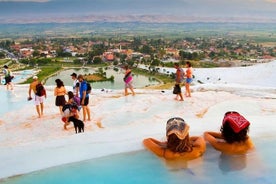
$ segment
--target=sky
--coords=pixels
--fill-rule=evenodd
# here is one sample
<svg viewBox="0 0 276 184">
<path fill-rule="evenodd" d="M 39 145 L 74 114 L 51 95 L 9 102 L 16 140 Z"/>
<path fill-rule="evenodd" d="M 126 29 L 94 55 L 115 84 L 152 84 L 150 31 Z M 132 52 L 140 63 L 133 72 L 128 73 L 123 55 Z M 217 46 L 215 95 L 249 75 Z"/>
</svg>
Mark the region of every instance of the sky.
<svg viewBox="0 0 276 184">
<path fill-rule="evenodd" d="M 163 15 L 181 17 L 200 17 L 204 18 L 209 17 L 213 18 L 242 19 L 254 19 L 270 21 L 276 19 L 276 0 L 242 0 L 244 1 L 236 0 L 192 0 L 194 1 L 186 0 L 138 0 L 81 0 L 83 1 L 75 0 L 0 0 L 0 21 L 14 17 L 19 19 L 23 16 L 26 18 L 36 18 L 48 16 L 56 17 L 97 15 L 98 16 L 115 16 L 122 15 L 126 16 L 131 15 Z"/>
</svg>

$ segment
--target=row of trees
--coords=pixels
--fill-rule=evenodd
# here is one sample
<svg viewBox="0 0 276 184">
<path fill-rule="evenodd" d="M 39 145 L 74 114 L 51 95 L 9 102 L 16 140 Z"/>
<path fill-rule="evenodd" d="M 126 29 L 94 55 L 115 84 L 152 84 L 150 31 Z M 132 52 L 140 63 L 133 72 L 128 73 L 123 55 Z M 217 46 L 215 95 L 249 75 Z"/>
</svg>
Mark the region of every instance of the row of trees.
<svg viewBox="0 0 276 184">
<path fill-rule="evenodd" d="M 116 53 L 116 58 L 122 63 L 128 63 L 134 65 L 137 61 L 155 66 L 164 65 L 169 65 L 165 63 L 160 62 L 166 55 L 164 48 L 175 48 L 180 50 L 179 55 L 181 61 L 190 60 L 198 61 L 207 58 L 214 59 L 223 58 L 244 59 L 252 56 L 253 58 L 259 56 L 267 54 L 276 57 L 275 48 L 266 48 L 259 44 L 254 43 L 254 41 L 240 40 L 228 38 L 219 39 L 209 38 L 196 38 L 168 39 L 162 38 L 152 39 L 138 36 L 128 40 L 113 38 L 70 38 L 63 38 L 43 39 L 35 38 L 31 40 L 26 40 L 21 43 L 23 45 L 31 45 L 34 50 L 32 59 L 22 61 L 30 64 L 36 64 L 40 62 L 43 64 L 50 61 L 46 59 L 41 59 L 46 56 L 38 50 L 46 50 L 49 46 L 56 51 L 56 57 L 72 57 L 71 53 L 65 51 L 66 46 L 73 46 L 78 49 L 84 48 L 88 51 L 83 54 L 78 54 L 75 56 L 84 58 L 85 62 L 89 64 L 98 64 L 103 62 L 100 56 L 107 50 L 117 48 L 122 42 L 122 49 L 131 49 L 146 55 L 150 55 L 150 59 L 133 58 L 129 61 L 126 54 Z M 11 52 L 15 52 L 10 47 L 16 43 L 13 41 L 5 40 L 0 42 L 0 47 L 8 50 Z M 74 63 L 82 63 L 84 60 L 75 59 Z M 242 49 L 239 53 L 235 52 L 236 49 Z M 198 51 L 186 51 L 191 48 Z M 5 54 L 0 52 L 0 53 L 0 59 Z M 89 41 L 95 43 L 89 46 Z M 215 48 L 211 52 L 210 48 Z M 254 52 L 250 52 L 253 48 Z M 253 55 L 249 54 L 253 53 Z"/>
</svg>

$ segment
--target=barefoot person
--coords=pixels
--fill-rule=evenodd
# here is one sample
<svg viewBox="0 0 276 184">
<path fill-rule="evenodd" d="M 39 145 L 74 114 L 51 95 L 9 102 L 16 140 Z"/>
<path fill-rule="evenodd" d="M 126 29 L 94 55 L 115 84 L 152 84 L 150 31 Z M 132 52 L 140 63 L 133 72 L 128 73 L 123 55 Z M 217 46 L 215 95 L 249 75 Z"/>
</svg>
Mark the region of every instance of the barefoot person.
<svg viewBox="0 0 276 184">
<path fill-rule="evenodd" d="M 63 114 L 62 109 L 62 108 L 65 104 L 66 103 L 65 96 L 67 92 L 66 93 L 66 89 L 62 80 L 58 79 L 56 79 L 55 82 L 56 82 L 56 86 L 54 90 L 54 96 L 56 96 L 55 105 L 59 107 L 59 111 L 61 115 Z"/>
<path fill-rule="evenodd" d="M 143 140 L 143 143 L 146 148 L 151 151 L 158 156 L 167 159 L 175 159 L 179 158 L 188 160 L 197 158 L 201 156 L 202 156 L 206 149 L 205 142 L 203 138 L 197 136 L 189 137 L 189 127 L 182 118 L 176 117 L 172 118 L 167 121 L 166 130 L 167 141 L 163 142 L 161 142 L 152 138 L 148 138 Z"/>
<path fill-rule="evenodd" d="M 190 84 L 192 83 L 193 69 L 190 62 L 187 62 L 186 65 L 187 69 L 185 74 L 186 78 L 185 87 L 186 91 L 185 93 L 186 97 L 191 97 L 191 95 Z"/>
<path fill-rule="evenodd" d="M 227 112 L 224 117 L 220 131 L 221 132 L 205 132 L 204 135 L 205 140 L 207 141 L 217 150 L 227 154 L 243 154 L 250 150 L 254 148 L 253 142 L 251 140 L 248 135 L 249 128 L 250 124 L 245 118 L 238 113 L 236 112 Z"/>
<path fill-rule="evenodd" d="M 125 75 L 123 81 L 124 79 L 125 85 L 125 96 L 129 95 L 128 94 L 128 89 L 130 89 L 130 92 L 131 90 L 133 97 L 135 94 L 135 93 L 133 89 L 133 80 L 132 73 L 128 66 L 127 65 L 124 67 L 125 71 Z"/>
<path fill-rule="evenodd" d="M 89 122 L 91 120 L 90 115 L 90 110 L 88 105 L 89 103 L 89 99 L 88 86 L 86 81 L 84 80 L 83 75 L 78 75 L 78 80 L 80 83 L 79 92 L 80 98 L 80 102 L 82 107 L 83 113 L 83 121 L 86 121 L 86 116 L 88 119 Z"/>
<path fill-rule="evenodd" d="M 41 118 L 43 116 L 44 102 L 45 98 L 47 97 L 46 92 L 46 91 L 40 81 L 38 81 L 38 77 L 36 76 L 33 77 L 33 82 L 29 84 L 29 89 L 28 93 L 29 95 L 28 99 L 31 100 L 32 98 L 31 93 L 33 90 L 34 96 L 35 94 L 34 101 L 36 108 L 37 113 L 39 118 Z"/>
<path fill-rule="evenodd" d="M 12 81 L 13 77 L 10 70 L 9 69 L 7 65 L 4 65 L 3 73 L 5 78 L 5 83 L 7 90 L 13 90 L 13 86 Z"/>
<path fill-rule="evenodd" d="M 176 98 L 175 98 L 177 101 L 179 97 L 180 99 L 178 100 L 182 101 L 184 101 L 182 94 L 181 87 L 181 85 L 184 79 L 184 73 L 183 69 L 179 66 L 179 63 L 175 63 L 174 66 L 176 70 L 176 76 L 175 81 L 174 94 L 176 94 Z"/>
<path fill-rule="evenodd" d="M 77 74 L 76 73 L 72 73 L 71 76 L 71 77 L 73 81 L 73 94 L 78 97 L 79 97 L 79 93 L 78 95 L 79 91 L 79 82 L 77 78 Z"/>
</svg>

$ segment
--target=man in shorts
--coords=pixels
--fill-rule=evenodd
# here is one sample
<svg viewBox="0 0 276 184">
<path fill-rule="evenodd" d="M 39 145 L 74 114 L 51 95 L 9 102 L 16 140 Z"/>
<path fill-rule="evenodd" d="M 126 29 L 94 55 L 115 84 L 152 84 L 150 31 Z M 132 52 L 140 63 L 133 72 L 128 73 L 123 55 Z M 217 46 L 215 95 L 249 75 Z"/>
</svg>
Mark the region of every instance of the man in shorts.
<svg viewBox="0 0 276 184">
<path fill-rule="evenodd" d="M 46 92 L 45 95 L 41 96 L 39 96 L 37 95 L 36 86 L 40 83 L 37 76 L 35 76 L 33 77 L 33 81 L 34 82 L 30 83 L 29 88 L 29 96 L 28 100 L 31 100 L 32 99 L 31 94 L 32 90 L 35 96 L 34 102 L 35 104 L 37 113 L 39 118 L 41 118 L 43 116 L 43 112 L 44 104 L 43 104 L 46 97 Z"/>
<path fill-rule="evenodd" d="M 89 103 L 89 93 L 87 91 L 87 81 L 84 80 L 83 75 L 78 75 L 78 78 L 77 78 L 80 84 L 79 90 L 80 100 L 81 105 L 83 110 L 83 120 L 85 123 L 86 119 L 86 114 L 89 122 L 91 120 L 90 115 L 90 110 L 88 105 Z"/>
<path fill-rule="evenodd" d="M 174 66 L 176 70 L 175 86 L 175 91 L 174 93 L 176 94 L 176 98 L 175 98 L 177 101 L 179 96 L 181 98 L 178 100 L 183 101 L 184 101 L 182 94 L 181 87 L 180 85 L 182 84 L 184 77 L 184 73 L 183 69 L 179 66 L 179 63 L 175 63 Z"/>
<path fill-rule="evenodd" d="M 78 95 L 79 91 L 79 82 L 77 78 L 77 74 L 76 73 L 72 73 L 71 76 L 71 77 L 73 81 L 73 94 L 78 97 L 79 97 L 79 93 Z"/>
</svg>

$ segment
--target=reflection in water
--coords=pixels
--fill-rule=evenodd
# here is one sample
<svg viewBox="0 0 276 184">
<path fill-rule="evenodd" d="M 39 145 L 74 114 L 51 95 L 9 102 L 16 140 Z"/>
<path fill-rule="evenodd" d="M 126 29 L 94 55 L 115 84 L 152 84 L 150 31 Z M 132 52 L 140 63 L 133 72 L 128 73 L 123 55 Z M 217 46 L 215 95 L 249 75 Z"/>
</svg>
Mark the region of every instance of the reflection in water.
<svg viewBox="0 0 276 184">
<path fill-rule="evenodd" d="M 172 171 L 176 171 L 184 169 L 187 169 L 188 167 L 188 161 L 184 159 L 176 159 L 170 160 L 164 159 L 164 161 L 166 165 L 167 168 Z"/>
<path fill-rule="evenodd" d="M 100 82 L 96 82 L 92 83 L 92 87 L 96 89 L 123 89 L 124 87 L 124 80 L 123 82 L 124 72 L 121 70 L 116 71 L 113 69 L 108 69 L 103 71 L 106 72 L 106 77 L 108 78 L 112 76 L 114 76 L 114 82 L 108 81 Z M 46 81 L 46 85 L 55 85 L 55 79 L 59 78 L 63 81 L 66 86 L 71 86 L 73 82 L 70 75 L 74 72 L 78 74 L 92 74 L 97 72 L 97 69 L 93 68 L 86 68 L 82 69 L 70 69 L 62 71 L 51 77 Z M 132 76 L 134 80 L 133 79 L 134 88 L 141 88 L 146 86 L 159 84 L 159 80 L 158 82 L 154 77 L 149 77 L 141 75 L 136 74 Z"/>
<path fill-rule="evenodd" d="M 240 155 L 231 155 L 221 154 L 219 160 L 219 168 L 224 172 L 229 172 L 234 171 L 241 170 L 245 169 L 247 164 L 246 163 L 247 156 L 246 154 Z"/>
</svg>

